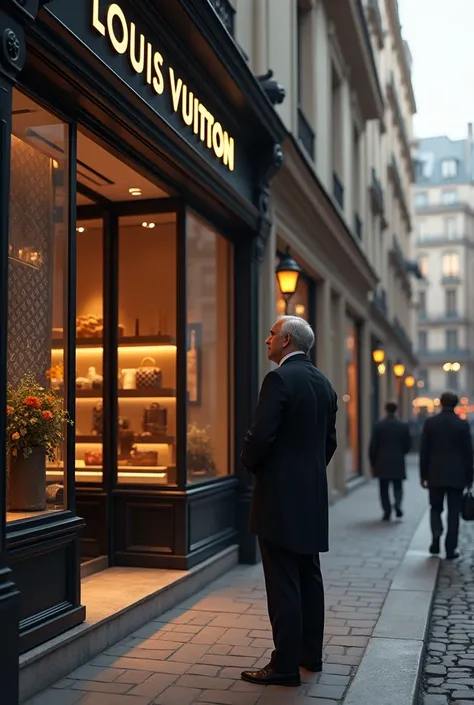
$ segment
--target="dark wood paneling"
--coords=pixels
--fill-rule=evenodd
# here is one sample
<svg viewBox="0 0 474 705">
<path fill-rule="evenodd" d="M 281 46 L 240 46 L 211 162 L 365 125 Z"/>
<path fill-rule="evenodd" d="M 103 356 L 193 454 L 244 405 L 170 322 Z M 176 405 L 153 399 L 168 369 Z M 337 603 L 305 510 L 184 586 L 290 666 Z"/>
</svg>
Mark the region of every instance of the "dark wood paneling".
<svg viewBox="0 0 474 705">
<path fill-rule="evenodd" d="M 85 520 L 85 526 L 80 535 L 80 553 L 81 561 L 107 554 L 107 536 L 105 524 L 106 508 L 106 493 L 77 488 L 77 512 Z"/>
<path fill-rule="evenodd" d="M 126 539 L 125 550 L 132 552 L 142 551 L 150 553 L 173 553 L 174 545 L 174 523 L 173 519 L 174 509 L 172 504 L 128 502 L 126 508 L 126 521 L 125 525 Z"/>
<path fill-rule="evenodd" d="M 213 493 L 209 496 L 205 496 L 191 502 L 188 506 L 189 534 L 189 552 L 192 553 L 221 538 L 235 532 L 236 522 L 236 492 L 233 490 L 220 494 Z"/>
</svg>

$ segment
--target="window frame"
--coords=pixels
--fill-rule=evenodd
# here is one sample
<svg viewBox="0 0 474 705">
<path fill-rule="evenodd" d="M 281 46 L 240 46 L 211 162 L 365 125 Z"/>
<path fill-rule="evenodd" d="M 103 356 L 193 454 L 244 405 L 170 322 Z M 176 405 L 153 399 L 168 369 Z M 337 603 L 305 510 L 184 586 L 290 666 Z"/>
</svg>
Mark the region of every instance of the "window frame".
<svg viewBox="0 0 474 705">
<path fill-rule="evenodd" d="M 454 158 L 450 158 L 446 159 L 443 159 L 441 163 L 441 173 L 443 179 L 448 179 L 457 177 L 458 173 L 458 160 Z"/>
</svg>

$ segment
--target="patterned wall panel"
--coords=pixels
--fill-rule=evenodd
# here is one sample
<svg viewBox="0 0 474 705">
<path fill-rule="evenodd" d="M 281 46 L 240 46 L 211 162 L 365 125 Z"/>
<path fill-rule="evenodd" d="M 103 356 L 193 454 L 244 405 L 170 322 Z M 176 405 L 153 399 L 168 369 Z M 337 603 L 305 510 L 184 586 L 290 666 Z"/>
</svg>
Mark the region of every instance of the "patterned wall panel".
<svg viewBox="0 0 474 705">
<path fill-rule="evenodd" d="M 10 244 L 12 257 L 22 248 L 32 247 L 42 255 L 42 263 L 37 269 L 13 258 L 9 260 L 8 379 L 11 384 L 15 384 L 28 372 L 32 372 L 40 382 L 45 383 L 45 372 L 51 365 L 54 252 L 53 195 L 51 167 L 51 160 L 18 138 L 12 137 L 10 209 Z"/>
</svg>

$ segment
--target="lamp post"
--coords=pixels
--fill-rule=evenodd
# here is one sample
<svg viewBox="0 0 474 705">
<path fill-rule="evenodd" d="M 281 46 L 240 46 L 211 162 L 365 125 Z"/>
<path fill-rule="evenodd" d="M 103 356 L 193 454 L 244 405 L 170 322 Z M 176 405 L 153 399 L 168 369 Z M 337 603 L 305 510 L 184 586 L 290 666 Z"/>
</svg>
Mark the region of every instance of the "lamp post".
<svg viewBox="0 0 474 705">
<path fill-rule="evenodd" d="M 295 293 L 300 275 L 302 270 L 295 260 L 291 257 L 289 247 L 287 247 L 285 252 L 280 259 L 280 261 L 275 271 L 281 293 L 285 302 L 285 315 L 288 311 L 288 305 L 291 298 Z"/>
<path fill-rule="evenodd" d="M 405 373 L 405 367 L 402 363 L 398 362 L 393 366 L 393 371 L 395 376 L 397 380 L 397 394 L 398 404 L 401 408 L 402 384 L 402 379 Z"/>
</svg>

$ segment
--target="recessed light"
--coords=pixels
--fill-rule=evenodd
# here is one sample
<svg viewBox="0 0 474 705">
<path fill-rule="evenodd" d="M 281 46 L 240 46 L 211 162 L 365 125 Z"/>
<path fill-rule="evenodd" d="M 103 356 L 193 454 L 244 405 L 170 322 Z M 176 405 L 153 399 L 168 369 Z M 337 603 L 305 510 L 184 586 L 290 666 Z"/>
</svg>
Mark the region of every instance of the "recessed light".
<svg viewBox="0 0 474 705">
<path fill-rule="evenodd" d="M 155 223 L 142 222 L 142 227 L 150 229 L 153 229 L 155 227 Z"/>
<path fill-rule="evenodd" d="M 146 228 L 148 227 L 148 223 L 147 222 L 143 222 L 142 225 L 142 227 Z"/>
<path fill-rule="evenodd" d="M 142 192 L 140 188 L 136 187 L 133 187 L 129 189 L 129 193 L 133 196 L 141 196 L 142 194 Z"/>
<path fill-rule="evenodd" d="M 81 226 L 82 227 L 77 227 L 76 230 L 77 232 L 82 233 L 85 231 L 85 228 Z"/>
</svg>

